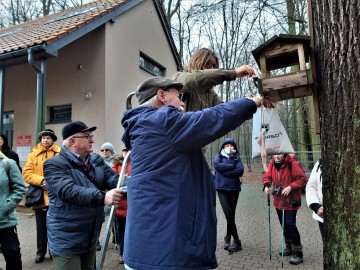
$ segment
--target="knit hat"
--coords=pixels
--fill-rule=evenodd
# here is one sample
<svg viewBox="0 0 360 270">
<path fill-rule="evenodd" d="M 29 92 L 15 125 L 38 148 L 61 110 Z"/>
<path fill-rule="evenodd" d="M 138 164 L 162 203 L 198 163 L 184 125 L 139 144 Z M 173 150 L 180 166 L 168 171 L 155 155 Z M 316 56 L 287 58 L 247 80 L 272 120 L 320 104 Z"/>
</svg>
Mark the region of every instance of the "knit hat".
<svg viewBox="0 0 360 270">
<path fill-rule="evenodd" d="M 90 128 L 84 123 L 80 121 L 74 121 L 64 126 L 62 130 L 62 136 L 64 140 L 73 135 L 79 132 L 92 131 L 96 130 L 96 126 Z"/>
<path fill-rule="evenodd" d="M 175 87 L 179 92 L 183 87 L 182 83 L 177 82 L 170 79 L 166 77 L 157 76 L 155 77 L 149 78 L 139 85 L 135 91 L 135 93 L 138 99 L 138 101 L 140 105 L 149 100 L 156 95 L 159 89 L 167 90 L 168 88 Z"/>
<path fill-rule="evenodd" d="M 109 149 L 111 152 L 113 156 L 115 154 L 114 147 L 110 142 L 106 142 L 101 146 L 101 150 Z"/>
<path fill-rule="evenodd" d="M 57 140 L 57 136 L 56 136 L 54 131 L 50 129 L 45 129 L 38 134 L 38 138 L 41 142 L 42 137 L 45 136 L 50 136 L 53 141 L 55 142 Z"/>
</svg>

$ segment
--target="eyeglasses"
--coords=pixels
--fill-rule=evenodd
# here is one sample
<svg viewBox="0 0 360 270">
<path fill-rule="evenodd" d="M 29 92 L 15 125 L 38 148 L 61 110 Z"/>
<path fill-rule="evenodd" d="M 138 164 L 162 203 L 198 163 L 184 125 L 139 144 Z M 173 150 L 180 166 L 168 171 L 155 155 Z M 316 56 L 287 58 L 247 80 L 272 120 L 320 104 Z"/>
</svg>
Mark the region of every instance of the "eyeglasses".
<svg viewBox="0 0 360 270">
<path fill-rule="evenodd" d="M 173 91 L 165 90 L 165 91 L 176 94 L 176 95 L 179 99 L 181 102 L 183 98 L 183 93 L 181 93 Z"/>
<path fill-rule="evenodd" d="M 90 135 L 76 136 L 72 136 L 72 138 L 81 138 L 89 140 L 92 140 L 94 137 L 94 135 L 92 135 L 88 134 Z"/>
<path fill-rule="evenodd" d="M 105 152 L 103 151 L 108 152 L 111 150 L 109 149 L 101 149 L 101 152 Z"/>
</svg>

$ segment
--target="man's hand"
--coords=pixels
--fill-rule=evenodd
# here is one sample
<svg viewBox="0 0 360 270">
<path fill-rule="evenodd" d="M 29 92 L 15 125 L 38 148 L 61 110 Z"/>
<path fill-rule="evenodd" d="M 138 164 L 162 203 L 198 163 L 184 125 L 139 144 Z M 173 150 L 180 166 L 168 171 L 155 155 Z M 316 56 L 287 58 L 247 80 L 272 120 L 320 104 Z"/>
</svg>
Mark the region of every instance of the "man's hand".
<svg viewBox="0 0 360 270">
<path fill-rule="evenodd" d="M 115 188 L 107 192 L 106 193 L 104 201 L 104 204 L 109 205 L 118 205 L 121 200 L 123 196 L 124 193 L 125 192 L 120 189 Z"/>
<path fill-rule="evenodd" d="M 252 96 L 254 97 L 249 97 L 247 98 L 253 100 L 256 104 L 257 107 L 259 107 L 263 106 L 267 108 L 274 108 L 274 106 L 271 101 L 267 99 L 260 96 Z"/>
</svg>

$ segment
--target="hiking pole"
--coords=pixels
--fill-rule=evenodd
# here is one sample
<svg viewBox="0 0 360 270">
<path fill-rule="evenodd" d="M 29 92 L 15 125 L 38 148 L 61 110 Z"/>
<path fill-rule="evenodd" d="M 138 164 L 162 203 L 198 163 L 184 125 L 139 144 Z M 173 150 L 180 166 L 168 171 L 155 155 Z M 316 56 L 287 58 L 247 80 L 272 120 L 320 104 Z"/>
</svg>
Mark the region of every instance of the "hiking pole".
<svg viewBox="0 0 360 270">
<path fill-rule="evenodd" d="M 283 269 L 284 259 L 284 202 L 285 198 L 286 197 L 282 196 L 282 244 L 281 259 L 282 267 Z"/>
<path fill-rule="evenodd" d="M 267 194 L 268 210 L 268 217 L 269 227 L 268 225 L 269 231 L 269 251 L 270 261 L 272 257 L 271 252 L 271 230 L 270 215 L 270 194 Z"/>
<path fill-rule="evenodd" d="M 101 270 L 103 267 L 105 259 L 108 246 L 108 243 L 113 226 L 114 220 L 115 220 L 116 212 L 117 205 L 112 205 L 111 208 L 107 225 L 103 241 L 102 242 L 102 247 L 100 254 L 99 259 L 96 266 L 96 270 Z M 130 159 L 130 155 L 131 151 L 129 151 L 126 155 L 124 159 L 122 168 L 119 177 L 118 183 L 116 188 L 120 188 L 123 187 L 126 173 L 126 170 Z"/>
</svg>

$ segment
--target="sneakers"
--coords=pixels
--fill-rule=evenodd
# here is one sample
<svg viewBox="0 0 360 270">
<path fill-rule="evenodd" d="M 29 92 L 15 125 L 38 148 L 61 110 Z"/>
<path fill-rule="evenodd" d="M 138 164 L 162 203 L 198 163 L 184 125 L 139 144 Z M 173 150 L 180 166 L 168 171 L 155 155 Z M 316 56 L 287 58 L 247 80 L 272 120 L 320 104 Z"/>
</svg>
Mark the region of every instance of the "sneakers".
<svg viewBox="0 0 360 270">
<path fill-rule="evenodd" d="M 286 249 L 285 247 L 283 256 L 291 256 L 293 254 L 292 250 L 291 250 L 287 248 Z M 282 254 L 281 250 L 279 253 L 280 257 Z"/>
<path fill-rule="evenodd" d="M 295 252 L 295 253 L 289 261 L 289 263 L 293 265 L 297 265 L 303 263 L 303 253 L 301 252 Z"/>
<path fill-rule="evenodd" d="M 224 247 L 223 245 L 224 249 L 224 250 L 228 250 L 228 249 L 231 245 L 231 240 L 230 242 L 231 238 L 232 237 L 225 237 L 224 240 Z"/>
<path fill-rule="evenodd" d="M 242 248 L 241 242 L 238 238 L 236 241 L 235 239 L 233 243 L 228 249 L 228 251 L 231 252 L 235 252 L 243 249 Z"/>
</svg>

